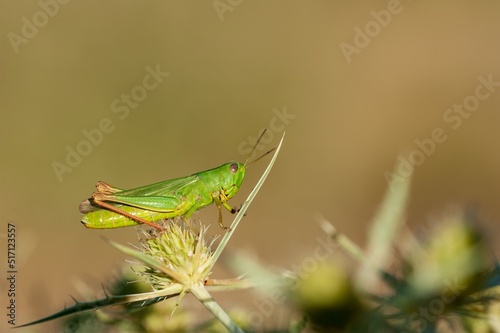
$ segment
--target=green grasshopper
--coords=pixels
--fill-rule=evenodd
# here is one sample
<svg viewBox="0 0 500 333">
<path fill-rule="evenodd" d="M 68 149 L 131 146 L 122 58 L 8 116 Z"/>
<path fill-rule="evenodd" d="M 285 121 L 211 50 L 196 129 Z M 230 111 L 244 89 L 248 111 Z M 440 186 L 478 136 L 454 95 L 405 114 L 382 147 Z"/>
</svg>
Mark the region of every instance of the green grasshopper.
<svg viewBox="0 0 500 333">
<path fill-rule="evenodd" d="M 189 176 L 168 180 L 128 190 L 119 189 L 101 181 L 97 182 L 96 189 L 91 198 L 84 200 L 80 205 L 80 212 L 84 215 L 81 221 L 86 228 L 104 229 L 120 228 L 140 224 L 146 224 L 162 231 L 162 227 L 154 223 L 161 220 L 177 217 L 189 218 L 195 211 L 208 206 L 215 202 L 219 212 L 219 223 L 222 228 L 226 229 L 222 222 L 222 206 L 234 214 L 238 209 L 230 207 L 227 203 L 238 191 L 244 179 L 247 167 L 274 150 L 272 149 L 251 162 L 247 164 L 248 160 L 243 164 L 238 162 L 229 162 L 215 168 L 193 174 Z M 250 157 L 266 130 L 264 130 L 249 155 Z"/>
</svg>

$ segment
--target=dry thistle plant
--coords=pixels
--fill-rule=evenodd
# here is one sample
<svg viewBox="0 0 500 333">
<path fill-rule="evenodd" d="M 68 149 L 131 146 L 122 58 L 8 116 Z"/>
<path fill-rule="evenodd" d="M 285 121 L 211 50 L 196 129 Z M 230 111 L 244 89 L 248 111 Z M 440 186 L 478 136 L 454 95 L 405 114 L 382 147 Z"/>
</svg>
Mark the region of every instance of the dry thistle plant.
<svg viewBox="0 0 500 333">
<path fill-rule="evenodd" d="M 391 184 L 368 231 L 366 250 L 360 247 L 324 219 L 320 225 L 339 252 L 348 253 L 355 265 L 350 269 L 326 256 L 317 259 L 315 269 L 306 272 L 290 271 L 275 273 L 258 261 L 247 256 L 233 256 L 232 267 L 235 272 L 246 276 L 245 280 L 239 278 L 222 280 L 212 278 L 213 268 L 248 207 L 268 175 L 281 147 L 282 139 L 268 167 L 216 248 L 212 250 L 215 241 L 206 239 L 206 227 L 200 225 L 195 228 L 182 223 L 165 222 L 163 233 L 144 234 L 140 245 L 135 249 L 108 241 L 113 246 L 141 263 L 141 268 L 134 270 L 151 290 L 132 293 L 111 294 L 100 300 L 80 302 L 53 315 L 28 324 L 32 325 L 64 316 L 121 304 L 129 305 L 126 309 L 143 308 L 147 305 L 156 304 L 168 298 L 178 297 L 176 305 L 154 315 L 146 315 L 140 326 L 129 322 L 129 326 L 123 326 L 124 320 L 114 321 L 101 312 L 100 319 L 115 325 L 110 332 L 162 332 L 171 330 L 184 331 L 218 332 L 222 329 L 233 332 L 253 331 L 248 325 L 250 314 L 238 325 L 211 296 L 212 291 L 227 291 L 257 286 L 272 304 L 272 299 L 280 301 L 265 315 L 270 318 L 279 305 L 294 304 L 301 318 L 295 321 L 291 320 L 282 328 L 269 331 L 295 333 L 311 331 L 353 333 L 428 333 L 449 332 L 500 333 L 500 266 L 492 254 L 483 231 L 478 226 L 475 215 L 468 210 L 453 209 L 431 223 L 425 232 L 414 234 L 405 224 L 409 199 L 410 179 Z M 189 327 L 179 310 L 172 315 L 186 293 L 191 293 L 213 314 L 219 326 Z M 79 332 L 97 331 L 95 327 Z"/>
<path fill-rule="evenodd" d="M 455 208 L 445 213 L 442 217 L 432 220 L 429 228 L 416 236 L 405 226 L 410 184 L 410 180 L 406 178 L 403 182 L 391 184 L 368 233 L 367 248 L 363 250 L 344 235 L 340 233 L 327 221 L 322 222 L 323 230 L 347 253 L 359 264 L 351 273 L 337 263 L 322 263 L 317 270 L 298 280 L 297 288 L 292 293 L 297 304 L 309 320 L 309 325 L 319 332 L 408 333 L 469 332 L 485 333 L 500 332 L 500 266 L 495 258 L 479 225 L 474 211 Z"/>
<path fill-rule="evenodd" d="M 284 138 L 284 134 L 268 166 L 257 184 L 241 207 L 227 232 L 223 236 L 215 251 L 211 250 L 212 241 L 205 240 L 206 228 L 202 225 L 197 233 L 194 228 L 168 221 L 164 223 L 164 230 L 150 235 L 143 239 L 141 248 L 133 249 L 108 240 L 111 245 L 126 254 L 138 260 L 144 265 L 145 269 L 139 273 L 147 283 L 151 285 L 153 291 L 134 294 L 116 295 L 107 295 L 102 299 L 86 302 L 79 302 L 75 300 L 76 304 L 52 315 L 17 327 L 22 327 L 37 324 L 72 314 L 123 304 L 144 306 L 154 304 L 169 298 L 178 297 L 177 305 L 186 293 L 192 293 L 215 317 L 229 332 L 244 332 L 238 326 L 213 298 L 209 292 L 213 290 L 232 290 L 250 287 L 248 282 L 239 278 L 222 280 L 211 280 L 209 277 L 215 264 L 248 208 L 268 176 L 279 153 Z"/>
</svg>

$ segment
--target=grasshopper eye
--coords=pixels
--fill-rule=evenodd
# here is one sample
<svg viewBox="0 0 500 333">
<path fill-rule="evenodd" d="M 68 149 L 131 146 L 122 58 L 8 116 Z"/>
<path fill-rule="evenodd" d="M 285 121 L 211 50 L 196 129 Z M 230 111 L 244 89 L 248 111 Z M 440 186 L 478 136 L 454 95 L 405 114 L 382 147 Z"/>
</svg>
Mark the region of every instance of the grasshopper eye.
<svg viewBox="0 0 500 333">
<path fill-rule="evenodd" d="M 238 170 L 238 164 L 236 163 L 232 163 L 229 167 L 230 172 L 234 174 L 236 174 L 236 173 Z"/>
</svg>

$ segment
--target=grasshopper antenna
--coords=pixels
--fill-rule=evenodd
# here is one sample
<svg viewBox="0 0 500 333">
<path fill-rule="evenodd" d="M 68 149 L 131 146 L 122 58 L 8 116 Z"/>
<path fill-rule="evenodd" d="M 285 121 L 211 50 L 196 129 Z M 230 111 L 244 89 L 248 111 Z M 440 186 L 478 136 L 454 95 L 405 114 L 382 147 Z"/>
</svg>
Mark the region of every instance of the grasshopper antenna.
<svg viewBox="0 0 500 333">
<path fill-rule="evenodd" d="M 276 147 L 275 147 L 271 149 L 260 156 L 254 160 L 249 162 L 250 163 L 244 165 L 247 167 L 252 164 L 256 162 L 262 158 L 266 156 L 275 150 L 276 150 Z"/>
<path fill-rule="evenodd" d="M 246 167 L 247 167 L 252 164 L 259 160 L 270 153 L 276 149 L 276 147 L 273 148 L 268 151 L 255 159 L 249 162 L 249 159 L 251 155 L 252 155 L 263 136 L 266 133 L 267 129 L 268 128 L 265 128 L 260 135 L 257 141 L 253 147 L 246 160 L 244 164 L 245 166 Z"/>
</svg>

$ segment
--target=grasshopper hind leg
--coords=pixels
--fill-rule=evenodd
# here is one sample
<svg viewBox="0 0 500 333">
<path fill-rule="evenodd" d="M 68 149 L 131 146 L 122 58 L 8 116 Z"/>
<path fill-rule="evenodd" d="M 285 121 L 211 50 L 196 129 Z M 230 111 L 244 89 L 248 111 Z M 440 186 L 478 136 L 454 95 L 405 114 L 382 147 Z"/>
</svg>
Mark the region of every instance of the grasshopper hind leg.
<svg viewBox="0 0 500 333">
<path fill-rule="evenodd" d="M 95 203 L 94 196 L 97 194 L 113 194 L 122 191 L 122 190 L 114 187 L 102 181 L 98 181 L 95 186 L 96 187 L 96 191 L 91 198 L 84 200 L 80 203 L 79 209 L 80 213 L 85 214 L 91 212 L 96 211 L 100 209 L 98 204 Z"/>
<path fill-rule="evenodd" d="M 142 224 L 148 225 L 155 228 L 160 231 L 164 231 L 162 227 L 152 222 L 150 222 L 139 217 L 135 216 L 112 205 L 106 202 L 99 200 L 98 200 L 95 195 L 91 203 L 93 204 L 100 207 L 116 213 L 127 217 L 141 224 Z"/>
<path fill-rule="evenodd" d="M 96 193 L 109 194 L 113 194 L 122 191 L 122 189 L 116 188 L 102 181 L 98 181 L 95 186 L 97 190 Z"/>
</svg>

